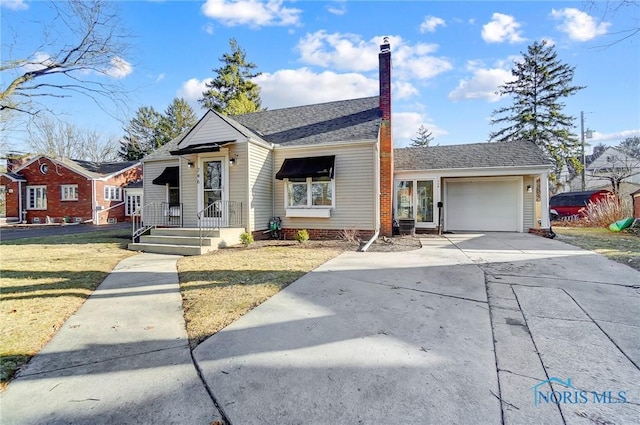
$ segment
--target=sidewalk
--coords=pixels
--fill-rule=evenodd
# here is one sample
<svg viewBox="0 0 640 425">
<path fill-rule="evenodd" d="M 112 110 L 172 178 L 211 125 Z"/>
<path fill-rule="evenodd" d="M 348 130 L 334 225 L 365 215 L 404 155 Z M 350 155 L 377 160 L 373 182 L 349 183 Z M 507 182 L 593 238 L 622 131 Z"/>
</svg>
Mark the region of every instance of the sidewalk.
<svg viewBox="0 0 640 425">
<path fill-rule="evenodd" d="M 140 254 L 122 261 L 75 314 L 71 316 L 53 339 L 28 365 L 0 396 L 0 421 L 3 425 L 14 424 L 157 424 L 210 424 L 219 418 L 219 414 L 198 375 L 192 361 L 186 335 L 176 268 L 177 256 L 149 254 Z"/>
</svg>

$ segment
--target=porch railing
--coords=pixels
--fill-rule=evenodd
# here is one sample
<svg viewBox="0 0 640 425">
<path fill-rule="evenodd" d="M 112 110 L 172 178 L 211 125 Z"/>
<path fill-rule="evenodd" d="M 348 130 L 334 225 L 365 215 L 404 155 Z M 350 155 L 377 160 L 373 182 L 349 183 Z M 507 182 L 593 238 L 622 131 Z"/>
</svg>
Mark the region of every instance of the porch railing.
<svg viewBox="0 0 640 425">
<path fill-rule="evenodd" d="M 221 228 L 242 227 L 242 202 L 217 200 L 212 203 L 198 212 L 197 216 L 198 220 L 200 244 L 202 245 L 203 238 L 210 237 L 215 230 Z"/>
<path fill-rule="evenodd" d="M 151 229 L 158 227 L 182 227 L 183 223 L 183 204 L 171 204 L 167 202 L 155 202 L 144 205 L 138 208 L 132 215 L 132 238 L 135 243 L 140 236 Z"/>
</svg>

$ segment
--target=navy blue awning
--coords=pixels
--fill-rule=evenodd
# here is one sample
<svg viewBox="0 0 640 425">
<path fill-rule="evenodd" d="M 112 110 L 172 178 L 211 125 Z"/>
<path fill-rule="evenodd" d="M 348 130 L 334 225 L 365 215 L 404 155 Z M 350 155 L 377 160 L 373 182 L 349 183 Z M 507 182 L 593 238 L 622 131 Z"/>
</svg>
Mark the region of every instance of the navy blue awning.
<svg viewBox="0 0 640 425">
<path fill-rule="evenodd" d="M 151 181 L 155 185 L 164 185 L 168 184 L 173 187 L 179 187 L 179 167 L 175 166 L 170 167 L 166 167 L 160 175 Z"/>
</svg>

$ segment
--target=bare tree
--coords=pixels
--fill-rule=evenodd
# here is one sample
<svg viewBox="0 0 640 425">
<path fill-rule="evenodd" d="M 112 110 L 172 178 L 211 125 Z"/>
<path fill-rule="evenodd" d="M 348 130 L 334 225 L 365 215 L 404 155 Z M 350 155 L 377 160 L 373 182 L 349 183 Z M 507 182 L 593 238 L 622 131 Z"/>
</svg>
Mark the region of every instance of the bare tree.
<svg viewBox="0 0 640 425">
<path fill-rule="evenodd" d="M 29 142 L 30 148 L 34 153 L 59 158 L 65 158 L 78 159 L 96 162 L 105 162 L 117 160 L 117 143 L 110 139 L 105 139 L 99 132 L 80 129 L 72 124 L 45 116 L 41 116 L 33 120 L 29 130 Z"/>
<path fill-rule="evenodd" d="M 592 177 L 595 179 L 608 181 L 611 185 L 613 193 L 619 194 L 620 184 L 627 179 L 633 176 L 640 174 L 640 160 L 620 152 L 607 155 L 606 160 L 606 165 L 590 170 Z"/>
<path fill-rule="evenodd" d="M 119 108 L 125 106 L 126 92 L 116 81 L 131 72 L 131 65 L 124 59 L 130 47 L 127 42 L 128 35 L 123 28 L 116 7 L 118 3 L 101 0 L 70 0 L 64 2 L 50 1 L 55 17 L 49 22 L 41 22 L 41 44 L 30 49 L 31 54 L 26 57 L 13 57 L 13 48 L 19 44 L 15 39 L 12 43 L 8 34 L 3 34 L 3 53 L 0 65 L 1 80 L 0 85 L 0 111 L 8 110 L 34 116 L 44 110 L 51 110 L 43 103 L 48 98 L 67 98 L 77 94 L 85 95 L 94 101 L 106 112 L 105 99 Z"/>
</svg>

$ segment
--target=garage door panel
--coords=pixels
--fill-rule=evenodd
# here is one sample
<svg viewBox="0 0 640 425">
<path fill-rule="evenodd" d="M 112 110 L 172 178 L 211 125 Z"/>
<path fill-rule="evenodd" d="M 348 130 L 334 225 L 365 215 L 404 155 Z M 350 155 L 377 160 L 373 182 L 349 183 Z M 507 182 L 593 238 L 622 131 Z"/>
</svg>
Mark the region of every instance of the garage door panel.
<svg viewBox="0 0 640 425">
<path fill-rule="evenodd" d="M 518 206 L 519 185 L 517 180 L 480 180 L 478 181 L 448 181 L 446 188 L 445 221 L 447 230 L 456 231 L 519 231 Z"/>
</svg>

